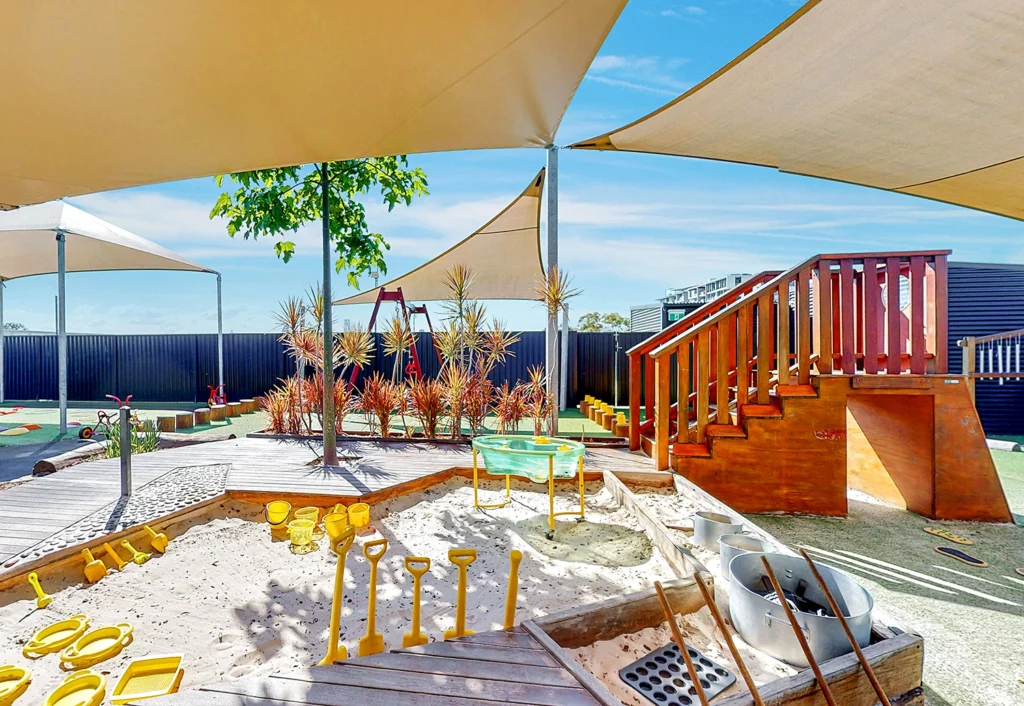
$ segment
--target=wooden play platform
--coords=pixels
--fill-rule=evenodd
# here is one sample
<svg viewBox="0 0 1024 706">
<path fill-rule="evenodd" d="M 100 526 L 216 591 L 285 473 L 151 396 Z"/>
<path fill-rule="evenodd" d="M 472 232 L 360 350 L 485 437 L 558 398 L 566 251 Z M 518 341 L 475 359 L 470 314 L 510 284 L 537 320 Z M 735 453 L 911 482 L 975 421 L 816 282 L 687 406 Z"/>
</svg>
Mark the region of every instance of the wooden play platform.
<svg viewBox="0 0 1024 706">
<path fill-rule="evenodd" d="M 848 486 L 858 489 L 934 519 L 1010 522 L 1012 518 L 965 377 L 947 374 L 946 250 L 818 255 L 785 272 L 759 274 L 628 351 L 630 371 L 630 447 L 650 454 L 657 470 L 675 470 L 741 512 L 778 512 L 845 515 Z M 646 413 L 641 423 L 641 395 Z"/>
</svg>

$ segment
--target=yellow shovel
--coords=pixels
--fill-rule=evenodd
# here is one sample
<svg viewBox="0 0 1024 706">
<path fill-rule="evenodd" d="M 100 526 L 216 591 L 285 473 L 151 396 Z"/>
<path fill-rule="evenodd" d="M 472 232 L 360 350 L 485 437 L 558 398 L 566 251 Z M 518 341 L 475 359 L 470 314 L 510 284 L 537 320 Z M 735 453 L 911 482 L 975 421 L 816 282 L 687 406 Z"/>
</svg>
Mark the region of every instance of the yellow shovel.
<svg viewBox="0 0 1024 706">
<path fill-rule="evenodd" d="M 151 555 L 137 550 L 132 546 L 128 540 L 122 540 L 120 544 L 132 554 L 132 561 L 139 565 L 146 563 L 151 557 Z"/>
<path fill-rule="evenodd" d="M 89 583 L 96 583 L 106 575 L 107 568 L 103 561 L 94 558 L 91 552 L 88 548 L 83 548 L 81 553 L 86 562 L 84 569 L 85 577 Z"/>
<path fill-rule="evenodd" d="M 158 533 L 149 526 L 145 524 L 144 528 L 150 537 L 151 545 L 152 549 L 162 554 L 165 553 L 169 540 L 164 533 Z"/>
<path fill-rule="evenodd" d="M 51 596 L 45 593 L 41 587 L 37 572 L 33 572 L 28 575 L 27 580 L 33 588 L 35 592 L 37 601 L 37 607 L 40 609 L 44 608 L 53 602 L 54 598 Z"/>
<path fill-rule="evenodd" d="M 420 631 L 421 603 L 421 578 L 430 569 L 431 561 L 428 557 L 405 557 L 404 562 L 407 571 L 414 577 L 412 627 L 411 631 L 403 636 L 403 648 L 427 644 L 428 636 Z"/>
<path fill-rule="evenodd" d="M 118 571 L 122 571 L 128 562 L 123 561 L 114 549 L 109 543 L 104 543 L 103 546 L 107 554 L 114 562 Z"/>
<path fill-rule="evenodd" d="M 337 556 L 336 572 L 330 622 L 328 651 L 318 666 L 327 666 L 339 660 L 344 660 L 348 658 L 347 648 L 339 644 L 340 626 L 346 558 L 355 536 L 355 528 L 350 525 L 342 530 L 332 546 Z"/>
<path fill-rule="evenodd" d="M 518 592 L 518 569 L 523 557 L 522 552 L 518 550 L 512 550 L 510 554 L 510 572 L 506 600 L 506 607 L 503 628 L 509 631 L 514 627 Z"/>
<path fill-rule="evenodd" d="M 463 637 L 474 634 L 474 631 L 465 629 L 467 569 L 469 564 L 476 560 L 478 552 L 474 549 L 451 549 L 448 553 L 449 560 L 459 568 L 456 613 L 456 625 L 454 629 L 445 631 L 444 640 Z"/>
<path fill-rule="evenodd" d="M 371 566 L 370 577 L 367 625 L 366 634 L 358 641 L 358 657 L 382 653 L 384 649 L 384 642 L 383 635 L 376 631 L 376 606 L 377 566 L 387 549 L 388 542 L 384 538 L 368 542 L 362 546 L 364 555 L 369 561 Z"/>
</svg>

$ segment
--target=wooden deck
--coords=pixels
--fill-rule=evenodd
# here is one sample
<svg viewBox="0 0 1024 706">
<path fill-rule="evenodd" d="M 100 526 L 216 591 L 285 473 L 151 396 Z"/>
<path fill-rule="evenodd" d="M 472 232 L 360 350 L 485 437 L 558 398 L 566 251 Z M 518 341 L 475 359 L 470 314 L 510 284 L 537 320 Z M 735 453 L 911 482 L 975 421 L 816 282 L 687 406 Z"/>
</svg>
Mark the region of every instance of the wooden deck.
<svg viewBox="0 0 1024 706">
<path fill-rule="evenodd" d="M 448 478 L 472 468 L 472 454 L 467 445 L 353 442 L 339 444 L 342 466 L 327 469 L 314 463 L 318 454 L 301 442 L 244 438 L 159 451 L 132 458 L 133 487 L 137 489 L 179 468 L 220 464 L 230 465 L 223 493 L 237 499 L 262 502 L 269 497 L 285 497 L 296 501 L 328 504 L 333 502 L 380 501 Z M 28 566 L 58 559 L 57 553 L 41 555 L 38 545 L 118 499 L 120 492 L 119 459 L 104 459 L 81 464 L 0 492 L 0 583 L 8 576 L 25 572 Z M 587 473 L 607 470 L 640 477 L 651 475 L 647 458 L 620 450 L 592 449 L 586 456 Z M 76 551 L 74 537 L 59 551 L 61 557 Z"/>
<path fill-rule="evenodd" d="M 490 706 L 497 702 L 543 706 L 605 706 L 619 703 L 592 684 L 585 684 L 559 661 L 545 646 L 520 626 L 511 631 L 487 632 L 452 641 L 431 643 L 423 646 L 339 662 L 333 665 L 204 686 L 198 690 L 141 702 L 137 706 L 270 706 L 299 703 L 317 706 L 338 706 L 357 703 L 367 706 Z"/>
</svg>

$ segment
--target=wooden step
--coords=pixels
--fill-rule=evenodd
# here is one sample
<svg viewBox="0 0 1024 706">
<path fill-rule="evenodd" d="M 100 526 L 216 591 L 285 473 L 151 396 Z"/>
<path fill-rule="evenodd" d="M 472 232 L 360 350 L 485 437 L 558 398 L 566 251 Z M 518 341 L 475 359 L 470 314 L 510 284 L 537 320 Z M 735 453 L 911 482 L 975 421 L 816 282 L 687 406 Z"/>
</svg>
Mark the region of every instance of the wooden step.
<svg viewBox="0 0 1024 706">
<path fill-rule="evenodd" d="M 742 428 L 738 426 L 730 424 L 709 424 L 706 428 L 706 433 L 708 437 L 715 438 L 746 438 L 746 431 Z"/>
<path fill-rule="evenodd" d="M 745 418 L 781 419 L 783 416 L 781 408 L 774 404 L 761 405 L 757 404 L 748 404 L 742 406 L 742 416 Z"/>
<path fill-rule="evenodd" d="M 694 443 L 678 444 L 671 445 L 671 454 L 676 457 L 699 458 L 711 458 L 711 452 L 707 445 L 703 443 Z"/>
<path fill-rule="evenodd" d="M 779 398 L 815 398 L 819 395 L 813 385 L 807 384 L 797 384 L 795 385 L 778 385 L 775 390 L 776 394 Z"/>
</svg>

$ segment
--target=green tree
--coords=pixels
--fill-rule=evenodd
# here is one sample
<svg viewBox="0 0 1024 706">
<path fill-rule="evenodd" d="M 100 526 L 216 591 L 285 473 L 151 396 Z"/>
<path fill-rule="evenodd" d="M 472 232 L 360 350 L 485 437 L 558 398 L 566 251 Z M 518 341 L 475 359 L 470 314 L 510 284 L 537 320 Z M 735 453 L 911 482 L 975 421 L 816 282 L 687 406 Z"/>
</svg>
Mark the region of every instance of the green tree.
<svg viewBox="0 0 1024 706">
<path fill-rule="evenodd" d="M 323 260 L 323 333 L 325 341 L 333 341 L 331 278 L 331 252 L 335 273 L 346 272 L 349 285 L 357 288 L 359 275 L 375 270 L 386 273 L 384 253 L 389 247 L 382 234 L 369 231 L 362 197 L 375 191 L 390 210 L 400 203 L 409 205 L 415 196 L 428 194 L 426 174 L 420 168 L 409 168 L 405 155 L 266 169 L 227 175 L 238 188 L 221 193 L 211 211 L 210 218 L 226 217 L 228 234 L 232 237 L 240 233 L 244 239 L 275 238 L 274 248 L 279 258 L 288 263 L 295 251 L 294 241 L 281 237 L 317 220 L 322 222 Z M 324 419 L 335 419 L 333 345 L 324 345 Z M 323 464 L 338 465 L 334 424 L 323 424 Z M 224 174 L 216 177 L 217 186 L 223 186 Z"/>
<path fill-rule="evenodd" d="M 622 331 L 628 330 L 630 323 L 629 318 L 614 312 L 603 314 L 596 312 L 591 312 L 581 316 L 577 323 L 577 330 L 581 332 Z"/>
</svg>

